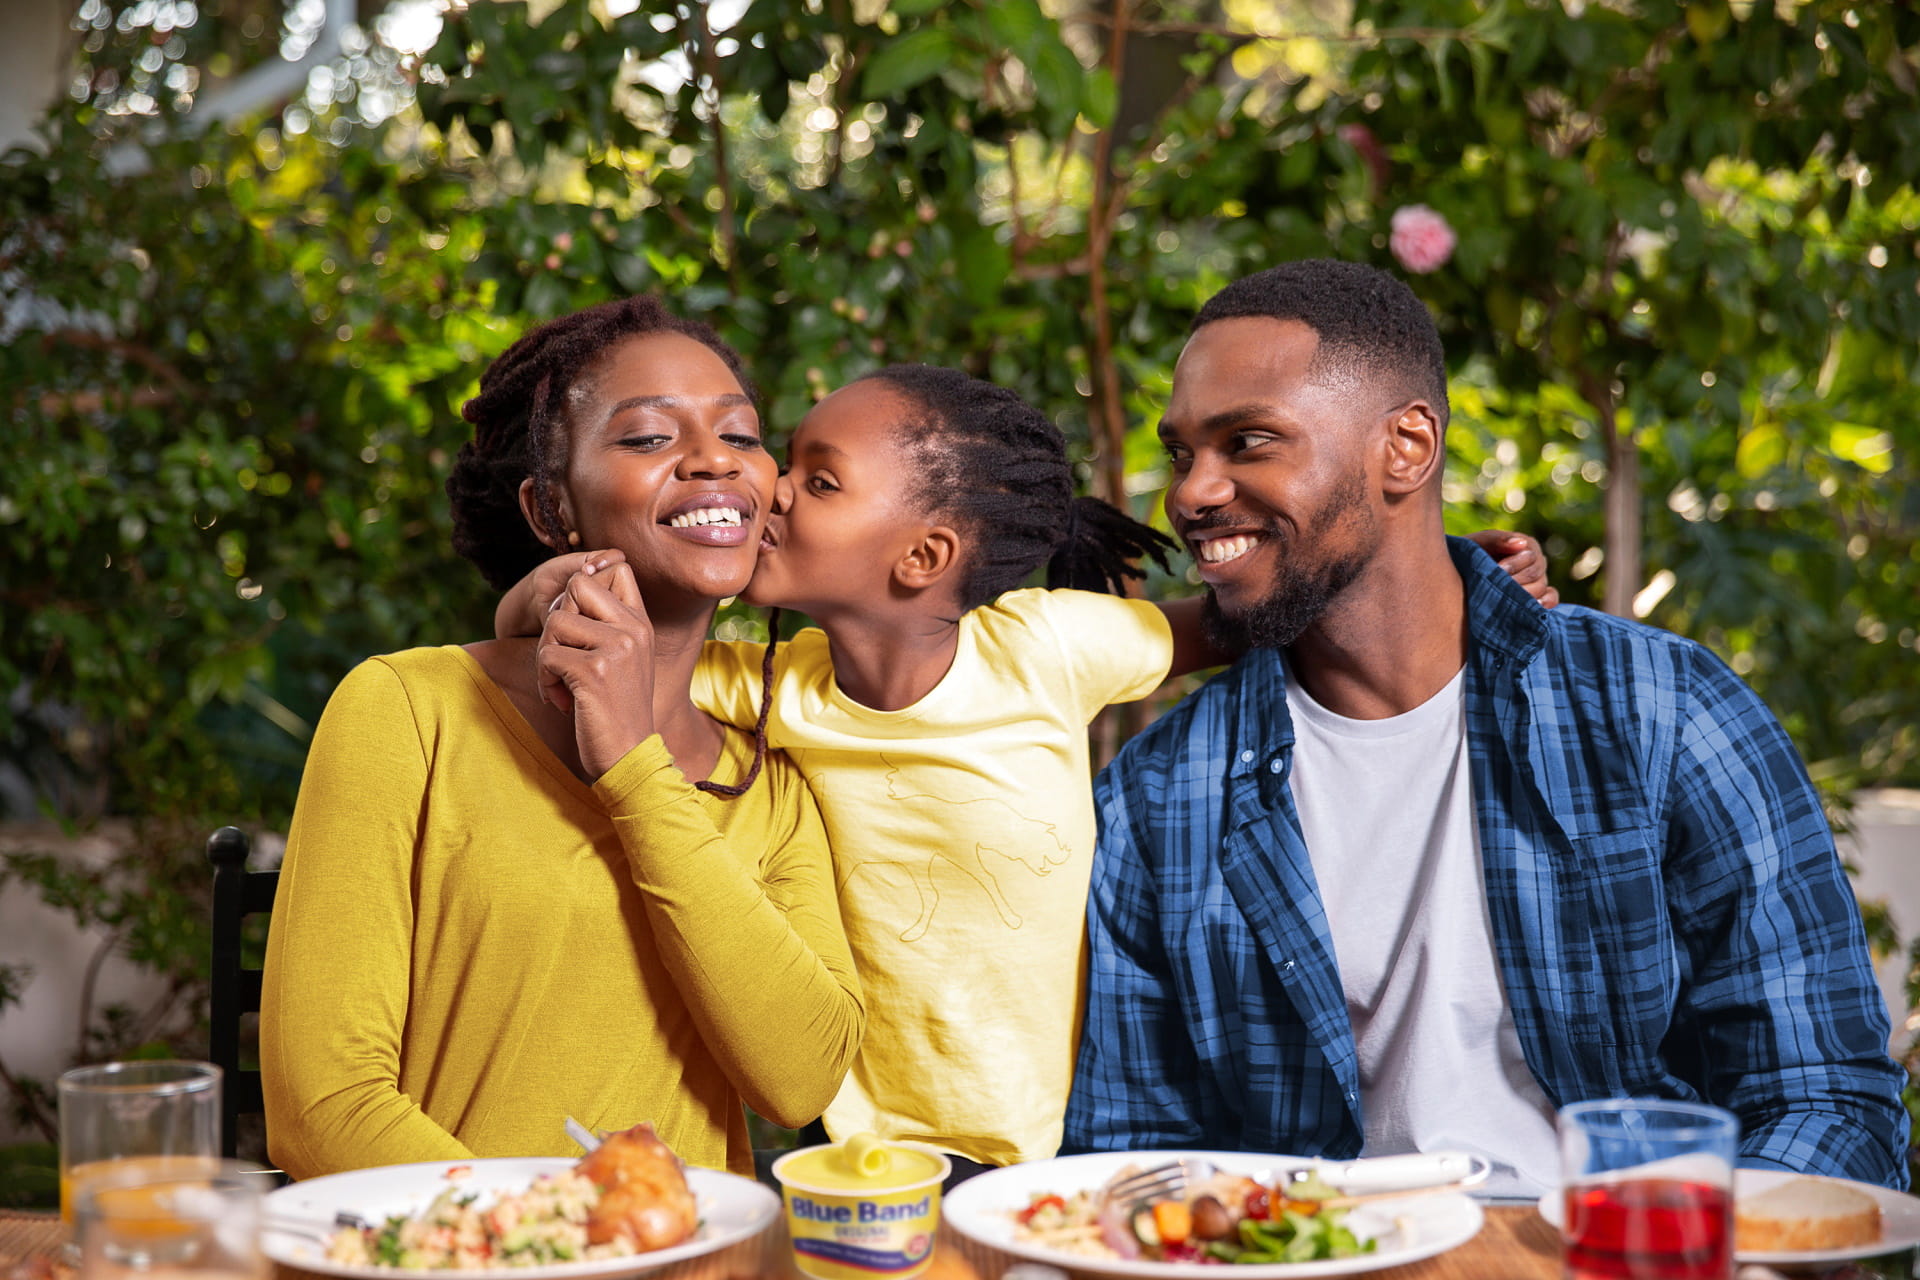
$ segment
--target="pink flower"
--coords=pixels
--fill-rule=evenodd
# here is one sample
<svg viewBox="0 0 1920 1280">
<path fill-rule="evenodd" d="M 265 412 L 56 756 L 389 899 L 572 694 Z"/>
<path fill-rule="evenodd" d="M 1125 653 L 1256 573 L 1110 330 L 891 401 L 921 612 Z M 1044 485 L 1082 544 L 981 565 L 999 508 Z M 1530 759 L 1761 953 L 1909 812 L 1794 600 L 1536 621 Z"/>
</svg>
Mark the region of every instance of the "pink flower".
<svg viewBox="0 0 1920 1280">
<path fill-rule="evenodd" d="M 1390 249 L 1398 262 L 1408 271 L 1421 274 L 1434 272 L 1448 262 L 1457 242 L 1456 234 L 1442 215 L 1422 203 L 1398 208 L 1391 217 Z"/>
</svg>

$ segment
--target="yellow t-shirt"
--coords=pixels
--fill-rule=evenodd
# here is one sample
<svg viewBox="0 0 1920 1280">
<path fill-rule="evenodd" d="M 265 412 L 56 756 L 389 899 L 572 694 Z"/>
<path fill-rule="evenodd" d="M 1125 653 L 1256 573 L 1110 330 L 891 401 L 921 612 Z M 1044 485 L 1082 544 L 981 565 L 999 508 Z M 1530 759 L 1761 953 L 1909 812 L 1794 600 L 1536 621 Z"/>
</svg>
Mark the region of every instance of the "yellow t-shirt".
<svg viewBox="0 0 1920 1280">
<path fill-rule="evenodd" d="M 752 1172 L 742 1102 L 790 1125 L 809 1119 L 834 1093 L 861 1037 L 861 996 L 834 902 L 824 835 L 803 779 L 777 754 L 745 797 L 724 800 L 693 789 L 656 736 L 642 742 L 591 787 L 572 775 L 467 651 L 452 645 L 373 658 L 350 673 L 331 697 L 309 753 L 272 915 L 264 978 L 261 1050 L 271 1156 L 296 1178 L 373 1165 L 490 1156 L 575 1155 L 563 1118 L 615 1130 L 647 1119 L 688 1163 Z M 736 782 L 751 763 L 751 742 L 731 733 L 714 776 Z"/>
<path fill-rule="evenodd" d="M 986 1164 L 1050 1157 L 1057 1149 L 1076 1048 L 1085 941 L 1084 916 L 1095 829 L 1086 726 L 1103 706 L 1145 696 L 1166 676 L 1173 652 L 1164 616 L 1149 602 L 1076 591 L 1019 590 L 964 616 L 953 666 L 935 689 L 910 708 L 886 713 L 857 704 L 837 689 L 824 633 L 811 628 L 778 648 L 768 737 L 799 765 L 819 801 L 836 867 L 841 910 L 867 996 L 869 1019 L 861 1053 L 823 1119 L 836 1139 L 866 1129 L 890 1138 L 920 1140 Z M 759 708 L 762 645 L 710 642 L 694 680 L 695 701 L 731 723 L 752 724 Z"/>
</svg>

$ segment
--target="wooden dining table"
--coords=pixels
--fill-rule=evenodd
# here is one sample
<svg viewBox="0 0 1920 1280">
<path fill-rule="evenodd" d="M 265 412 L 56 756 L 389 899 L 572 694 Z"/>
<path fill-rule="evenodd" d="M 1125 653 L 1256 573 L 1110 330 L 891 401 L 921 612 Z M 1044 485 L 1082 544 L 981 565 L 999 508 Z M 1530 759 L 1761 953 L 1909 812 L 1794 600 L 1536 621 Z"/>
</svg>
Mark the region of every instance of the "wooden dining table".
<svg viewBox="0 0 1920 1280">
<path fill-rule="evenodd" d="M 1562 1273 L 1559 1235 L 1530 1205 L 1487 1205 L 1482 1229 L 1468 1242 L 1430 1259 L 1368 1272 L 1369 1280 L 1556 1280 Z M 68 1231 L 56 1214 L 0 1211 L 0 1280 L 75 1280 L 71 1270 L 58 1259 Z M 761 1236 L 708 1256 L 650 1273 L 654 1280 L 803 1280 L 793 1264 L 784 1225 L 778 1222 Z M 962 1257 L 981 1280 L 998 1280 L 1020 1260 L 969 1241 L 943 1225 L 938 1248 Z M 1822 1272 L 1802 1272 L 1829 1280 L 1905 1280 L 1917 1274 L 1912 1249 L 1886 1257 Z M 309 1272 L 274 1264 L 267 1280 L 329 1280 Z M 1742 1268 L 1739 1280 L 1772 1280 L 1776 1274 L 1761 1268 Z M 1068 1272 L 1076 1280 L 1097 1280 L 1092 1273 Z"/>
<path fill-rule="evenodd" d="M 1466 1244 L 1428 1260 L 1367 1273 L 1378 1280 L 1553 1280 L 1560 1275 L 1560 1247 L 1557 1233 L 1529 1207 L 1497 1206 L 1489 1208 L 1482 1230 Z M 0 1212 L 0 1280 L 70 1280 L 57 1258 L 68 1233 L 56 1214 Z M 802 1274 L 794 1269 L 783 1222 L 756 1238 L 709 1256 L 652 1273 L 659 1280 L 795 1280 Z M 974 1244 L 943 1225 L 938 1247 L 963 1257 L 982 1280 L 997 1280 L 1020 1259 Z M 271 1280 L 326 1280 L 295 1268 L 274 1265 Z"/>
</svg>

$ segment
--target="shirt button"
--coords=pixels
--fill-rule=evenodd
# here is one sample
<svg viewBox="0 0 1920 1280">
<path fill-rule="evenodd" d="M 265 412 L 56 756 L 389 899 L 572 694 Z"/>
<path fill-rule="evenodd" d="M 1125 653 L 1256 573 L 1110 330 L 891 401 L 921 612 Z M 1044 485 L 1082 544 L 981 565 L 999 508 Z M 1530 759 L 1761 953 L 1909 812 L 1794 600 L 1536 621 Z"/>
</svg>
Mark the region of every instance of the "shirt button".
<svg viewBox="0 0 1920 1280">
<path fill-rule="evenodd" d="M 1277 757 L 1270 761 L 1269 766 L 1270 773 L 1278 774 L 1282 769 L 1283 765 L 1281 759 Z"/>
<path fill-rule="evenodd" d="M 1250 750 L 1243 750 L 1240 756 L 1241 763 L 1247 763 L 1252 761 L 1254 757 L 1254 752 Z"/>
</svg>

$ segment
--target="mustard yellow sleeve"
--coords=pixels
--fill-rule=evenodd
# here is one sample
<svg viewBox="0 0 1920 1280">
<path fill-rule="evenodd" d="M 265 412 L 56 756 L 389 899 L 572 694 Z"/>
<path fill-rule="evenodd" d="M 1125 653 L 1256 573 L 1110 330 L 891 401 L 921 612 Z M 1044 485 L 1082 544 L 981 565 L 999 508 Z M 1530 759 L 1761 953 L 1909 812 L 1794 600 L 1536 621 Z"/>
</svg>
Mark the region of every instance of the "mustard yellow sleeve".
<svg viewBox="0 0 1920 1280">
<path fill-rule="evenodd" d="M 769 788 L 774 806 L 768 828 L 721 834 L 697 792 L 677 769 L 659 736 L 640 743 L 594 785 L 626 849 L 631 872 L 643 895 L 658 948 L 711 1050 L 748 1106 L 773 1122 L 793 1128 L 817 1117 L 834 1095 L 858 1048 L 866 1019 L 861 992 L 841 923 L 824 829 L 809 791 L 788 765 L 763 773 L 755 788 Z"/>
<path fill-rule="evenodd" d="M 261 1063 L 271 1157 L 294 1178 L 377 1165 L 468 1158 L 471 1154 L 398 1088 L 401 1037 L 407 1015 L 413 912 L 410 877 L 427 776 L 425 757 L 404 684 L 390 666 L 376 658 L 351 671 L 329 700 L 309 751 L 270 922 L 261 1012 Z"/>
</svg>

